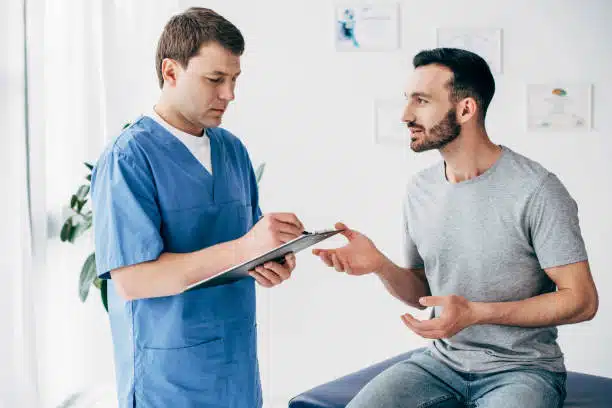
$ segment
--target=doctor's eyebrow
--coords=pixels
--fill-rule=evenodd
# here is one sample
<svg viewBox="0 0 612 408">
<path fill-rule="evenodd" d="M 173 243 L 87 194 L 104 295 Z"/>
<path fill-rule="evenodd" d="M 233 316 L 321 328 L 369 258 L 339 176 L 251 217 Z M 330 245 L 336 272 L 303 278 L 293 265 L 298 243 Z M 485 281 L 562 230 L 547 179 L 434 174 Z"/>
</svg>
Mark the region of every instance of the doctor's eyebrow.
<svg viewBox="0 0 612 408">
<path fill-rule="evenodd" d="M 210 71 L 209 75 L 228 76 L 230 76 L 230 74 L 222 71 L 217 71 L 219 70 L 211 72 Z M 238 77 L 241 73 L 241 71 L 240 71 L 233 76 Z"/>
</svg>

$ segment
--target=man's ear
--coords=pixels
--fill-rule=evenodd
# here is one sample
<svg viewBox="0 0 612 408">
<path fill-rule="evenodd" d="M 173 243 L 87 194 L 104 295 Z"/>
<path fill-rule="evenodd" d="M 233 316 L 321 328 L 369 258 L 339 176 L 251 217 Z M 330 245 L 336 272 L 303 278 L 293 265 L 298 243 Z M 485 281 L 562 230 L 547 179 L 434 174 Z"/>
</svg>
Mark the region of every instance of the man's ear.
<svg viewBox="0 0 612 408">
<path fill-rule="evenodd" d="M 180 68 L 177 61 L 169 58 L 164 58 L 162 62 L 161 70 L 162 76 L 164 80 L 164 84 L 168 84 L 168 85 L 172 86 L 176 85 L 177 75 Z"/>
<path fill-rule="evenodd" d="M 468 97 L 460 101 L 457 111 L 457 119 L 460 124 L 466 123 L 467 122 L 478 115 L 478 104 L 474 98 Z"/>
</svg>

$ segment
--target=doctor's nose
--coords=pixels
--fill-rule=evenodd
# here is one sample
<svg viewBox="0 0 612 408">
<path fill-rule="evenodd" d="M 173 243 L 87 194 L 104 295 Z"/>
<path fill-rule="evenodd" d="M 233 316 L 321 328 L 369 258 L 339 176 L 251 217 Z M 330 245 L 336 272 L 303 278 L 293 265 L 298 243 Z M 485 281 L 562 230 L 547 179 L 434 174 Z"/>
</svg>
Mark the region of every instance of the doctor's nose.
<svg viewBox="0 0 612 408">
<path fill-rule="evenodd" d="M 219 90 L 219 99 L 229 102 L 234 100 L 235 98 L 234 85 L 232 84 L 230 85 L 221 87 Z"/>
</svg>

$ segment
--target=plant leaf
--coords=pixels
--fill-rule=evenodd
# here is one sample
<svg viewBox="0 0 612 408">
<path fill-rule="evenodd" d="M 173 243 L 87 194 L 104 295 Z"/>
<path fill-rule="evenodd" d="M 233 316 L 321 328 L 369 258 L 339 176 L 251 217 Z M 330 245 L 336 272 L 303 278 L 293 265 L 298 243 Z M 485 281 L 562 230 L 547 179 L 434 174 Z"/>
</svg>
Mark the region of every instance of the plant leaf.
<svg viewBox="0 0 612 408">
<path fill-rule="evenodd" d="M 124 129 L 130 126 L 132 124 L 129 122 L 127 122 L 123 127 L 122 129 Z"/>
<path fill-rule="evenodd" d="M 256 176 L 256 181 L 258 185 L 260 181 L 263 175 L 263 174 L 265 167 L 265 162 L 263 163 L 261 163 L 256 170 L 255 174 Z"/>
<path fill-rule="evenodd" d="M 81 201 L 78 201 L 77 206 L 77 213 L 81 214 L 81 211 L 83 207 L 87 202 L 89 200 L 85 199 Z"/>
<path fill-rule="evenodd" d="M 77 392 L 72 394 L 63 401 L 57 408 L 73 408 L 79 405 L 82 401 L 82 394 L 81 392 Z"/>
<path fill-rule="evenodd" d="M 76 194 L 78 200 L 83 201 L 89 192 L 90 189 L 89 185 L 81 185 L 78 190 Z"/>
<path fill-rule="evenodd" d="M 64 242 L 70 240 L 73 225 L 72 222 L 72 217 L 69 217 L 65 222 L 62 227 L 60 234 L 60 238 L 62 242 Z"/>
<path fill-rule="evenodd" d="M 101 289 L 101 287 L 103 280 L 97 277 L 96 277 L 93 282 L 93 284 L 96 288 Z"/>
<path fill-rule="evenodd" d="M 72 229 L 70 237 L 70 242 L 74 243 L 75 240 L 91 227 L 91 223 L 86 221 L 81 221 L 83 222 L 80 222 Z"/>
<path fill-rule="evenodd" d="M 101 295 L 102 302 L 105 309 L 108 313 L 108 305 L 107 286 L 107 280 L 102 280 L 101 285 L 100 291 Z"/>
<path fill-rule="evenodd" d="M 91 174 L 90 174 L 86 176 L 86 180 L 90 181 L 91 183 L 91 178 L 92 178 Z"/>
<path fill-rule="evenodd" d="M 97 275 L 96 271 L 95 258 L 95 253 L 93 253 L 88 256 L 83 265 L 79 278 L 79 296 L 82 302 L 86 300 L 91 286 Z"/>
<path fill-rule="evenodd" d="M 71 198 L 70 207 L 74 210 L 76 211 L 76 205 L 79 200 L 77 196 L 73 194 Z"/>
<path fill-rule="evenodd" d="M 87 162 L 84 162 L 84 164 L 90 171 L 94 169 L 92 168 L 95 167 L 91 164 Z"/>
</svg>

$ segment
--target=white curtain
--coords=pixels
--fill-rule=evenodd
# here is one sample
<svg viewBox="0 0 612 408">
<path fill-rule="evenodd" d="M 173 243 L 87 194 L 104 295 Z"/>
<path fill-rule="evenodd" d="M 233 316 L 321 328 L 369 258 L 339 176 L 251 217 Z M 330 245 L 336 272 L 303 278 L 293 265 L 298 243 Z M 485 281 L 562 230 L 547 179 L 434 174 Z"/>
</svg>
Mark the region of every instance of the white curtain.
<svg viewBox="0 0 612 408">
<path fill-rule="evenodd" d="M 0 292 L 0 407 L 37 407 L 34 323 L 32 309 L 33 285 L 29 194 L 28 189 L 28 158 L 27 153 L 28 137 L 26 100 L 27 86 L 25 70 L 25 42 L 24 5 L 23 1 L 0 2 L 0 53 L 4 60 L 0 69 L 0 110 L 2 117 L 0 123 L 2 146 L 0 150 L 0 190 L 2 194 L 0 201 L 0 271 L 2 278 Z"/>
<path fill-rule="evenodd" d="M 39 401 L 35 404 L 14 404 L 8 406 L 55 408 L 72 399 L 74 406 L 114 407 L 114 369 L 109 323 L 96 289 L 92 290 L 86 304 L 78 300 L 78 277 L 83 261 L 93 249 L 92 235 L 81 237 L 74 245 L 60 242 L 59 235 L 61 225 L 70 213 L 69 200 L 80 184 L 85 183 L 86 169 L 82 162 L 95 162 L 105 144 L 119 132 L 124 124 L 151 107 L 157 96 L 154 62 L 155 44 L 163 24 L 178 8 L 177 1 L 152 2 L 143 0 L 25 0 L 27 5 L 27 43 L 28 53 L 30 153 L 30 182 L 34 252 L 33 267 L 36 284 L 35 305 L 36 319 L 36 367 Z"/>
</svg>

